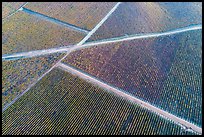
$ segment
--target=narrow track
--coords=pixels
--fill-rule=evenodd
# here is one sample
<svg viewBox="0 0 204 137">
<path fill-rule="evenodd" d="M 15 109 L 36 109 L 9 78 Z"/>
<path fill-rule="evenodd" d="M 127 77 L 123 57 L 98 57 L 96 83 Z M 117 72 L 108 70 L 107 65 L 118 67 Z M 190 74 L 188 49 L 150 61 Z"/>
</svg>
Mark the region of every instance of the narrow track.
<svg viewBox="0 0 204 137">
<path fill-rule="evenodd" d="M 57 66 L 58 66 L 58 65 L 63 59 L 67 57 L 71 51 L 72 50 L 67 50 L 69 51 L 65 51 L 67 52 L 65 56 L 62 58 L 54 65 L 46 72 L 33 83 L 30 85 L 29 86 L 26 90 L 25 90 L 12 101 L 3 108 L 2 111 L 3 112 L 9 107 L 13 104 L 22 96 L 28 91 L 30 91 L 28 90 L 32 87 L 40 80 L 53 69 Z M 96 29 L 95 28 L 99 26 L 97 24 L 96 27 L 90 32 L 88 33 L 93 33 L 93 30 L 95 33 Z M 117 6 L 118 8 L 118 3 L 112 8 L 117 9 L 115 7 Z M 82 44 L 76 44 L 79 45 L 83 44 L 85 41 L 84 42 L 80 42 Z M 108 14 L 111 12 L 112 13 L 113 13 L 112 9 Z M 92 35 L 88 35 L 90 36 L 86 38 L 88 38 Z M 103 17 L 105 18 L 108 16 Z"/>
<path fill-rule="evenodd" d="M 88 40 L 90 38 L 93 33 L 95 33 L 96 30 L 107 20 L 118 7 L 121 3 L 122 2 L 118 2 L 109 12 L 98 24 L 94 27 L 90 33 L 88 33 L 88 34 L 82 41 L 77 44 L 77 45 L 81 45 L 85 43 L 87 39 Z"/>
<path fill-rule="evenodd" d="M 198 133 L 202 134 L 202 128 L 199 127 L 191 123 L 180 118 L 161 109 L 150 104 L 135 97 L 131 95 L 126 92 L 111 86 L 111 85 L 105 83 L 83 72 L 77 70 L 72 67 L 69 66 L 62 63 L 60 63 L 56 66 L 59 68 L 63 70 L 71 73 L 78 76 L 79 77 L 85 80 L 101 87 L 108 90 L 110 92 L 112 92 L 117 95 L 127 99 L 128 100 L 134 103 L 141 105 L 141 106 L 146 108 L 151 111 L 156 113 L 161 116 L 162 116 L 167 119 L 169 119 L 182 126 L 186 127 L 186 130 L 192 130 Z"/>
<path fill-rule="evenodd" d="M 30 58 L 34 57 L 39 56 L 50 54 L 57 53 L 66 53 L 70 48 L 70 46 L 66 46 L 64 47 L 54 48 L 42 50 L 35 50 L 27 52 L 16 53 L 12 54 L 6 54 L 2 56 L 2 61 L 16 60 L 19 59 L 26 58 Z"/>
<path fill-rule="evenodd" d="M 150 110 L 165 118 L 170 119 L 182 126 L 186 127 L 186 130 L 194 131 L 199 133 L 202 134 L 202 128 L 195 126 L 195 125 L 175 116 L 152 105 L 137 98 L 132 96 L 124 91 L 122 91 L 118 89 L 100 81 L 88 75 L 77 70 L 62 63 L 60 62 L 65 58 L 66 58 L 69 53 L 75 50 L 79 50 L 80 49 L 98 45 L 112 43 L 130 40 L 137 39 L 155 37 L 170 35 L 183 32 L 194 30 L 202 29 L 202 25 L 196 25 L 178 29 L 171 31 L 158 33 L 154 33 L 137 35 L 131 35 L 127 37 L 119 37 L 107 39 L 99 41 L 91 42 L 84 44 L 90 37 L 108 18 L 117 8 L 121 3 L 119 1 L 111 10 L 95 27 L 95 28 L 90 31 L 84 33 L 88 33 L 86 37 L 83 40 L 73 47 L 68 48 L 68 47 L 59 48 L 57 52 L 62 52 L 66 51 L 68 53 L 62 58 L 45 73 L 40 77 L 33 83 L 24 91 L 11 102 L 6 106 L 3 108 L 2 112 L 3 112 L 16 101 L 40 80 L 54 68 L 57 67 L 64 70 L 65 71 L 71 72 L 71 73 L 79 76 L 80 77 L 106 89 L 110 92 L 112 92 L 119 96 L 121 96 Z M 55 53 L 54 49 L 46 49 L 48 50 L 44 50 L 35 52 L 36 51 L 31 51 L 27 53 L 26 52 L 3 56 L 2 59 L 7 60 L 5 59 L 10 60 L 8 58 L 14 59 L 15 57 L 19 58 L 24 57 L 30 57 L 48 54 Z M 21 8 L 16 11 L 16 12 L 20 10 L 28 13 L 28 9 L 23 8 L 23 5 Z M 49 18 L 48 20 L 52 21 L 56 23 L 56 21 Z M 60 23 L 63 23 L 61 22 L 58 24 L 65 25 Z M 45 20 L 45 15 L 43 17 Z M 78 31 L 82 31 L 80 30 L 76 29 Z M 40 53 L 38 55 L 37 52 L 38 52 Z"/>
<path fill-rule="evenodd" d="M 56 24 L 64 26 L 75 31 L 76 31 L 87 34 L 89 33 L 89 30 L 83 29 L 84 28 L 79 28 L 79 27 L 72 24 L 70 24 L 66 22 L 53 18 L 37 12 L 31 10 L 26 8 L 21 8 L 20 10 L 31 15 L 34 15 L 35 16 L 51 22 Z"/>
<path fill-rule="evenodd" d="M 1 20 L 3 21 L 11 16 L 15 14 L 19 11 L 26 5 L 29 3 L 27 2 L 24 4 L 18 9 L 6 17 Z"/>
<path fill-rule="evenodd" d="M 74 46 L 68 46 L 57 48 L 53 48 L 49 49 L 32 51 L 19 53 L 16 53 L 8 55 L 3 55 L 2 58 L 3 62 L 5 60 L 10 60 L 10 57 L 13 61 L 14 60 L 16 56 L 16 59 L 21 59 L 19 58 L 23 56 L 23 58 L 30 57 L 39 56 L 43 55 L 48 54 L 59 52 L 65 52 L 69 50 L 73 51 L 78 50 L 85 48 L 91 47 L 92 46 L 96 46 L 100 45 L 113 43 L 126 41 L 130 40 L 139 39 L 149 38 L 166 36 L 191 31 L 198 30 L 202 29 L 202 25 L 198 24 L 200 25 L 191 25 L 183 28 L 175 29 L 170 31 L 158 33 L 137 34 L 122 37 L 118 37 L 106 39 L 98 41 L 88 42 L 84 44 L 79 46 L 79 44 L 78 44 Z M 91 36 L 90 34 L 89 37 Z M 92 35 L 92 32 L 91 33 Z"/>
</svg>

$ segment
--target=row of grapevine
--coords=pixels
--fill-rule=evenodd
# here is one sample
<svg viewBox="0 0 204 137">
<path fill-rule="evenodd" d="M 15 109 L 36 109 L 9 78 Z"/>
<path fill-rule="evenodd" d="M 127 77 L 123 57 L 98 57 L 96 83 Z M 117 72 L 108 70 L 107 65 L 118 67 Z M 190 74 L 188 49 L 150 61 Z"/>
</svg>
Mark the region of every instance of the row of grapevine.
<svg viewBox="0 0 204 137">
<path fill-rule="evenodd" d="M 198 125 L 201 125 L 201 100 L 202 96 L 201 91 L 201 39 L 201 31 L 192 31 L 169 36 L 165 36 L 157 38 L 143 39 L 122 42 L 116 45 L 112 44 L 108 44 L 104 46 L 93 47 L 71 53 L 63 62 L 73 66 L 103 81 L 128 92 L 133 95 L 158 107 L 185 119 Z M 183 80 L 177 80 L 177 76 Z M 173 73 L 174 77 L 171 77 Z"/>
<path fill-rule="evenodd" d="M 79 27 L 89 30 L 93 29 L 97 24 L 111 9 L 116 3 L 114 2 L 68 2 L 39 2 L 34 2 L 26 5 L 25 7 L 34 11 L 36 11 L 40 13 L 60 20 Z"/>
<path fill-rule="evenodd" d="M 113 37 L 124 36 L 134 34 L 151 33 L 168 31 L 174 29 L 185 27 L 194 24 L 202 24 L 202 3 L 198 3 L 188 2 L 186 3 L 182 2 L 178 3 L 168 2 L 132 2 L 123 2 L 117 9 L 97 31 L 92 35 L 88 41 L 100 40 Z"/>
<path fill-rule="evenodd" d="M 58 54 L 49 55 L 41 57 L 30 58 L 17 60 L 7 61 L 3 61 L 2 64 L 2 107 L 3 107 L 9 103 L 15 98 L 22 92 L 27 89 L 30 84 L 31 84 L 41 76 L 54 64 L 65 54 L 56 53 Z"/>
<path fill-rule="evenodd" d="M 27 2 L 3 2 L 5 3 L 11 7 L 17 10 L 18 9 Z"/>
<path fill-rule="evenodd" d="M 82 33 L 77 32 L 65 27 L 60 25 L 54 24 L 50 22 L 26 13 L 22 12 L 18 12 L 12 16 L 2 24 L 2 54 L 9 54 L 19 52 L 23 52 L 35 50 L 40 50 L 44 49 L 60 47 L 75 44 L 82 40 L 85 35 Z"/>
<path fill-rule="evenodd" d="M 180 45 L 180 46 L 177 52 L 174 63 L 172 65 L 171 71 L 170 71 L 167 79 L 164 83 L 164 85 L 162 89 L 161 90 L 167 94 L 162 94 L 161 98 L 165 98 L 165 101 L 161 100 L 160 100 L 159 104 L 160 104 L 162 108 L 164 108 L 170 112 L 174 114 L 176 114 L 180 117 L 184 119 L 186 119 L 192 123 L 202 127 L 202 78 L 201 80 L 202 72 L 201 68 L 202 60 L 202 50 L 201 31 L 197 31 L 193 33 L 194 37 L 192 38 L 191 39 L 192 35 L 187 36 L 183 45 Z"/>
<path fill-rule="evenodd" d="M 2 4 L 2 18 L 6 18 L 8 16 L 12 13 L 15 12 L 15 9 L 11 6 L 4 2 Z"/>
<path fill-rule="evenodd" d="M 184 132 L 180 126 L 153 113 L 135 104 L 129 102 L 102 89 L 66 72 L 59 69 L 54 69 L 32 88 L 14 104 L 2 114 L 2 134 L 29 135 L 51 135 L 49 134 L 60 135 L 64 134 L 67 135 L 122 135 L 122 134 L 129 135 L 135 135 L 172 134 L 176 135 L 181 134 L 196 134 L 194 133 Z"/>
<path fill-rule="evenodd" d="M 25 2 L 2 2 L 2 18 L 6 18 L 7 17 L 13 13 L 22 6 Z"/>
</svg>

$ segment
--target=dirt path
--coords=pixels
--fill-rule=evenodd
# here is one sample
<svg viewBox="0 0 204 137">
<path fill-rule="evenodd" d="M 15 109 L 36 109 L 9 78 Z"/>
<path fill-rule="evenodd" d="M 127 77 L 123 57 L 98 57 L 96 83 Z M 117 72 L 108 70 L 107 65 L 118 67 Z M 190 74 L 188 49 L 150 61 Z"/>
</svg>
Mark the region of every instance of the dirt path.
<svg viewBox="0 0 204 137">
<path fill-rule="evenodd" d="M 2 58 L 3 61 L 12 59 L 13 60 L 16 56 L 16 59 L 25 58 L 37 56 L 59 52 L 74 51 L 94 46 L 102 45 L 106 44 L 119 42 L 131 40 L 138 39 L 148 38 L 165 36 L 170 35 L 176 34 L 189 31 L 198 30 L 202 29 L 202 25 L 192 25 L 190 26 L 173 30 L 165 32 L 157 33 L 140 34 L 140 35 L 137 34 L 123 37 L 119 37 L 106 39 L 98 41 L 94 41 L 92 42 L 86 43 L 82 45 L 76 44 L 78 45 L 69 46 L 54 48 L 49 49 L 32 51 L 19 53 L 15 53 L 10 55 L 3 55 Z M 92 34 L 92 32 L 89 33 Z M 91 36 L 90 34 L 89 37 Z M 88 38 L 83 38 L 86 39 Z"/>
<path fill-rule="evenodd" d="M 75 69 L 69 66 L 62 63 L 60 63 L 56 66 L 59 68 L 65 71 L 67 71 L 84 79 L 105 89 L 106 89 L 110 92 L 112 92 L 119 96 L 120 96 L 127 99 L 128 100 L 137 104 L 141 105 L 141 106 L 146 108 L 151 111 L 156 113 L 161 116 L 167 119 L 169 119 L 180 125 L 185 127 L 186 130 L 192 130 L 197 132 L 201 134 L 202 134 L 202 128 L 199 127 L 193 124 L 178 117 L 154 106 L 137 98 L 131 95 L 124 91 L 122 91 L 107 84 L 102 82 L 103 81 L 98 80 L 95 78 L 82 72 Z"/>
</svg>

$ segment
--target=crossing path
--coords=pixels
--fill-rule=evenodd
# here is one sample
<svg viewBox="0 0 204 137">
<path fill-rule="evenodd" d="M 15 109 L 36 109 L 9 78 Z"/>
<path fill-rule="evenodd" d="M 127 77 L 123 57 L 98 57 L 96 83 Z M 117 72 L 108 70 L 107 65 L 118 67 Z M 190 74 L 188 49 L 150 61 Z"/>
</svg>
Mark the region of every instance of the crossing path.
<svg viewBox="0 0 204 137">
<path fill-rule="evenodd" d="M 54 65 L 47 71 L 41 76 L 30 85 L 29 85 L 27 89 L 21 92 L 20 95 L 19 95 L 13 100 L 5 106 L 4 107 L 2 110 L 2 112 L 3 112 L 13 104 L 22 96 L 32 87 L 46 75 L 52 70 L 64 59 L 68 56 L 71 51 L 72 50 L 67 50 L 66 53 L 67 54 L 63 57 Z M 95 29 L 101 27 L 97 25 L 93 28 L 93 30 L 88 33 L 92 34 L 97 30 Z M 120 2 L 118 2 L 112 9 L 116 10 L 117 7 L 119 6 Z M 114 10 L 111 10 L 104 18 L 108 19 L 107 18 L 107 15 L 111 16 L 110 15 L 110 12 L 112 15 L 113 11 Z M 84 44 L 85 40 L 84 42 L 84 39 L 82 40 L 83 42 L 79 42 L 81 43 L 76 45 L 79 46 L 83 44 Z M 92 35 L 89 35 L 89 37 L 86 37 L 87 39 Z M 12 58 L 13 59 L 16 57 L 14 56 Z M 102 24 L 99 25 L 101 25 L 103 24 L 100 22 L 98 22 Z M 6 57 L 3 59 L 6 60 Z M 103 21 L 104 23 L 104 19 L 102 19 Z M 11 55 L 9 56 L 11 57 Z M 19 56 L 18 57 L 19 59 Z"/>
<path fill-rule="evenodd" d="M 186 27 L 173 30 L 165 32 L 156 33 L 138 34 L 130 35 L 128 36 L 111 38 L 98 41 L 88 42 L 84 44 L 78 45 L 80 44 L 61 47 L 48 49 L 31 51 L 27 52 L 16 53 L 8 55 L 3 55 L 2 58 L 3 61 L 7 60 L 11 60 L 23 58 L 27 58 L 37 56 L 59 52 L 73 51 L 78 50 L 85 48 L 87 48 L 93 46 L 103 45 L 113 43 L 125 41 L 137 39 L 141 39 L 148 38 L 158 37 L 172 35 L 185 32 L 191 31 L 198 30 L 202 29 L 202 25 L 198 24 L 199 25 L 191 25 Z M 92 33 L 92 31 L 89 36 L 90 37 Z M 84 39 L 87 39 L 86 36 Z M 83 41 L 85 40 L 81 40 Z"/>
<path fill-rule="evenodd" d="M 27 2 L 24 4 L 18 9 L 6 17 L 1 20 L 3 21 L 11 16 L 15 14 L 19 11 L 25 6 L 29 3 Z"/>
</svg>

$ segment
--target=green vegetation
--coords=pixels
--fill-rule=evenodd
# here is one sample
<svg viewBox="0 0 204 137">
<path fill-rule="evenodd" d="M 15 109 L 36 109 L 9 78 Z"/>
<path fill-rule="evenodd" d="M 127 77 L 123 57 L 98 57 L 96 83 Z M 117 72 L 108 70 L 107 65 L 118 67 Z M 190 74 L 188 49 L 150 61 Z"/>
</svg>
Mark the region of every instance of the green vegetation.
<svg viewBox="0 0 204 137">
<path fill-rule="evenodd" d="M 201 127 L 202 115 L 201 111 L 202 101 L 201 67 L 202 61 L 201 54 L 202 56 L 201 30 L 196 30 L 192 31 L 166 36 L 156 38 L 140 39 L 109 44 L 92 47 L 73 52 L 64 59 L 63 62 L 87 73 L 105 82 L 128 92 L 134 96 L 173 114 L 197 125 Z"/>
<path fill-rule="evenodd" d="M 202 3 L 200 2 L 163 2 L 123 2 L 116 10 L 111 16 L 88 40 L 89 41 L 101 40 L 103 39 L 134 34 L 136 34 L 162 32 L 184 27 L 194 24 L 202 24 Z"/>
<path fill-rule="evenodd" d="M 13 13 L 21 7 L 25 2 L 2 2 L 2 18 L 6 18 L 8 16 Z"/>
<path fill-rule="evenodd" d="M 82 135 L 86 134 L 89 135 L 97 135 L 102 134 L 106 135 L 110 134 L 115 135 L 120 135 L 124 134 L 129 135 L 149 135 L 160 134 L 165 135 L 172 134 L 176 135 L 183 134 L 194 134 L 183 130 L 180 126 L 153 113 L 135 104 L 133 104 L 98 87 L 66 72 L 59 69 L 54 69 L 11 106 L 2 114 L 2 132 L 4 135 L 11 134 L 21 135 L 25 134 L 29 135 L 34 134 L 47 135 L 51 134 Z"/>
<path fill-rule="evenodd" d="M 159 102 L 157 103 L 161 105 L 161 107 L 170 112 L 177 115 L 182 118 L 187 120 L 201 127 L 202 127 L 202 78 L 201 80 L 202 74 L 202 39 L 202 35 L 201 31 L 196 31 L 191 34 L 189 34 L 184 38 L 179 40 L 184 44 L 180 45 L 175 57 L 175 60 L 168 75 L 168 77 L 164 83 L 163 87 L 161 90 L 166 94 L 161 94 L 161 98 Z M 165 98 L 165 101 L 161 100 Z"/>
<path fill-rule="evenodd" d="M 23 12 L 17 12 L 17 13 L 6 20 L 2 25 L 2 54 L 9 54 L 19 52 L 24 52 L 34 50 L 39 50 L 58 47 L 69 46 L 78 43 L 85 35 L 81 33 L 74 31 L 64 27 L 65 26 L 58 25 L 37 17 L 28 14 Z"/>
<path fill-rule="evenodd" d="M 21 93 L 28 88 L 29 85 L 31 84 L 41 76 L 55 64 L 59 59 L 63 57 L 64 54 L 57 53 L 57 54 L 42 56 L 44 57 L 27 58 L 18 60 L 8 61 L 3 61 L 2 64 L 2 107 L 9 103 Z"/>
<path fill-rule="evenodd" d="M 114 2 L 59 2 L 33 2 L 32 3 L 28 3 L 25 7 L 32 10 L 43 14 L 66 22 L 77 26 L 85 29 L 90 30 L 94 28 L 100 21 L 103 17 L 107 16 L 106 15 L 116 3 Z"/>
</svg>

